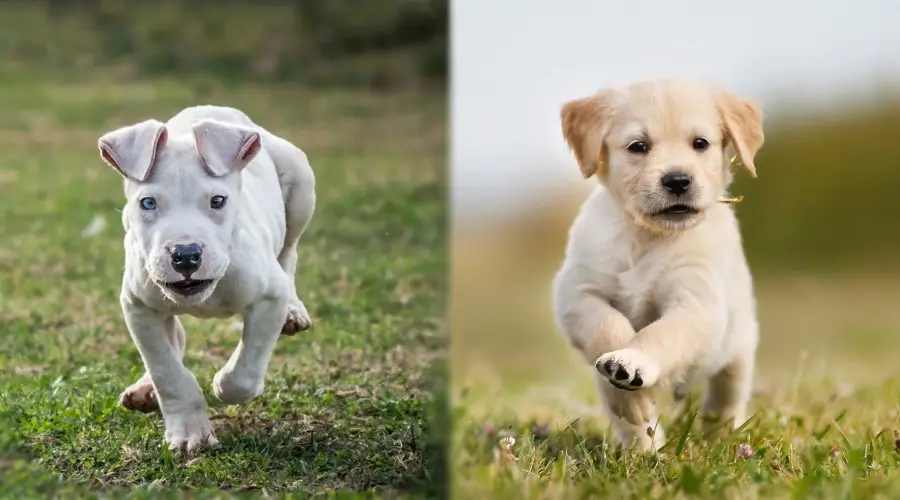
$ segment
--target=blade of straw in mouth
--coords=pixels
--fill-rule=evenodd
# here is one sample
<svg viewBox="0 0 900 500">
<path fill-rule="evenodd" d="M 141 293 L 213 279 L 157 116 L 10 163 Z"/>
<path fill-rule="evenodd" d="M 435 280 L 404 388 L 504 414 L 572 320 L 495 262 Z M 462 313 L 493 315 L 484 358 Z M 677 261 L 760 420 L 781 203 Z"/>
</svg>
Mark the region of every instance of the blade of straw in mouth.
<svg viewBox="0 0 900 500">
<path fill-rule="evenodd" d="M 740 195 L 736 197 L 724 197 L 717 202 L 731 205 L 739 203 L 745 198 L 741 195 Z"/>
<path fill-rule="evenodd" d="M 720 203 L 727 204 L 731 205 L 739 203 L 744 199 L 744 195 L 740 195 L 736 197 L 726 196 L 717 201 Z M 737 159 L 737 155 L 733 155 L 729 162 L 733 165 L 736 159 Z"/>
</svg>

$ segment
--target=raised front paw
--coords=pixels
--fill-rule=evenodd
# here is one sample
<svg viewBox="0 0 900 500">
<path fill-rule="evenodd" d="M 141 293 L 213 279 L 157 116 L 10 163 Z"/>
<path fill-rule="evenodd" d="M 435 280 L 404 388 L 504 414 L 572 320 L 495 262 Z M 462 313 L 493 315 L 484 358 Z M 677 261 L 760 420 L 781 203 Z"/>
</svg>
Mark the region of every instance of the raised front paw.
<svg viewBox="0 0 900 500">
<path fill-rule="evenodd" d="M 144 377 L 124 390 L 120 397 L 120 402 L 125 409 L 147 413 L 155 412 L 159 410 L 159 404 L 154 387 L 149 377 L 145 375 Z"/>
<path fill-rule="evenodd" d="M 310 328 L 311 324 L 310 316 L 302 302 L 289 303 L 285 322 L 282 328 L 281 334 L 291 336 Z"/>
<path fill-rule="evenodd" d="M 595 365 L 597 370 L 615 387 L 624 390 L 633 391 L 653 386 L 657 382 L 659 375 L 659 368 L 656 362 L 638 350 L 626 348 L 608 353 L 598 358 Z"/>
<path fill-rule="evenodd" d="M 170 450 L 178 452 L 186 451 L 189 456 L 194 456 L 202 449 L 211 449 L 219 446 L 219 442 L 215 436 L 211 424 L 205 409 L 195 411 L 172 414 L 164 416 L 165 424 L 165 440 Z"/>
</svg>

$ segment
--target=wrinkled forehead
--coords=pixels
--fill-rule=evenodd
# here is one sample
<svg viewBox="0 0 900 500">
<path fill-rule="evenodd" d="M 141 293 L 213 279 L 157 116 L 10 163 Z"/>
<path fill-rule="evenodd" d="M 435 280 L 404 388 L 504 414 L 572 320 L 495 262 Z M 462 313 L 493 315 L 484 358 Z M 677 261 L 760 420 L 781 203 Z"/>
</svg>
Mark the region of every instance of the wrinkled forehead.
<svg viewBox="0 0 900 500">
<path fill-rule="evenodd" d="M 230 175 L 223 178 L 216 178 L 209 175 L 203 165 L 192 138 L 170 137 L 164 147 L 157 154 L 151 174 L 147 181 L 136 187 L 141 191 L 151 190 L 158 193 L 162 192 L 171 197 L 182 197 L 200 193 L 207 194 L 216 189 L 228 186 L 233 180 Z"/>
<path fill-rule="evenodd" d="M 723 125 L 716 103 L 712 89 L 702 85 L 670 83 L 671 84 L 650 84 L 636 85 L 621 89 L 614 105 L 614 122 L 611 132 L 621 139 L 634 138 L 652 138 L 656 140 L 677 139 L 693 136 L 698 136 L 717 141 L 722 137 Z"/>
</svg>

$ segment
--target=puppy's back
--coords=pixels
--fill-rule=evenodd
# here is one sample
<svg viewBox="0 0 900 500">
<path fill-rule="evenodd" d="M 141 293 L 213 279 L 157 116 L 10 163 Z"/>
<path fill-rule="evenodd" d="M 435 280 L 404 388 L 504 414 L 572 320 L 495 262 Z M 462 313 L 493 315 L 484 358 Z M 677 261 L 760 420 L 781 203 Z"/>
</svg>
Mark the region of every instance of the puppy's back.
<svg viewBox="0 0 900 500">
<path fill-rule="evenodd" d="M 260 128 L 245 113 L 235 108 L 225 106 L 211 105 L 199 105 L 186 108 L 181 111 L 168 120 L 166 126 L 170 133 L 178 134 L 191 132 L 191 127 L 200 121 L 210 119 L 254 129 Z"/>
</svg>

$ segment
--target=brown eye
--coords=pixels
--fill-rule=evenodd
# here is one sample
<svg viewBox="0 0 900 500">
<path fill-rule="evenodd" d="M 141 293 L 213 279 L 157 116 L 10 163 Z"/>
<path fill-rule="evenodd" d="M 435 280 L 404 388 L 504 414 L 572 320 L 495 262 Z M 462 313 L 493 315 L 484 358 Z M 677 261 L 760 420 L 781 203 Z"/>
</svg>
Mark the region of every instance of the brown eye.
<svg viewBox="0 0 900 500">
<path fill-rule="evenodd" d="M 710 146 L 709 141 L 703 138 L 694 138 L 692 145 L 693 149 L 697 151 L 705 151 Z"/>
<path fill-rule="evenodd" d="M 223 208 L 226 202 L 226 197 L 220 195 L 216 195 L 211 198 L 210 203 L 210 208 L 217 210 Z"/>
<path fill-rule="evenodd" d="M 627 147 L 628 151 L 637 154 L 645 154 L 649 152 L 650 148 L 649 144 L 643 141 L 636 141 L 631 143 Z"/>
</svg>

